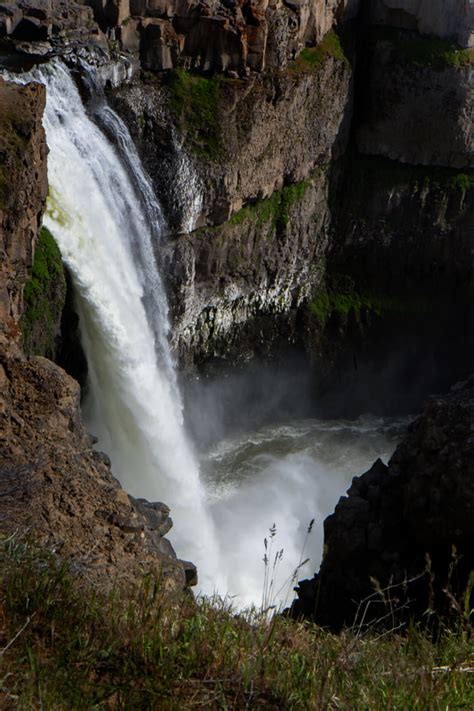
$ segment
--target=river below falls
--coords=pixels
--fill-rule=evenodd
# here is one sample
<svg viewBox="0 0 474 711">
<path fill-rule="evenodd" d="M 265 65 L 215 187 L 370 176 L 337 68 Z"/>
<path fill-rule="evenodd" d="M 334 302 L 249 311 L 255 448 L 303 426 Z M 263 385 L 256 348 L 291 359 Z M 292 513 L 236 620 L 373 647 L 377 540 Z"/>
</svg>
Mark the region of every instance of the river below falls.
<svg viewBox="0 0 474 711">
<path fill-rule="evenodd" d="M 363 416 L 355 420 L 292 420 L 223 439 L 200 456 L 201 475 L 207 494 L 207 501 L 218 537 L 227 589 L 215 591 L 221 595 L 227 594 L 238 609 L 251 605 L 261 606 L 263 597 L 265 605 L 285 606 L 293 599 L 294 572 L 301 562 L 309 557 L 309 562 L 297 570 L 297 580 L 310 576 L 319 568 L 323 550 L 323 522 L 350 485 L 352 478 L 365 472 L 379 456 L 385 463 L 390 458 L 407 424 L 407 418 L 387 418 Z M 268 565 L 263 564 L 266 537 Z M 274 525 L 277 532 L 272 536 L 269 529 Z M 314 524 L 308 536 L 308 527 L 313 518 Z M 265 566 L 268 579 L 264 589 Z M 207 595 L 214 591 L 208 588 L 203 590 Z"/>
</svg>

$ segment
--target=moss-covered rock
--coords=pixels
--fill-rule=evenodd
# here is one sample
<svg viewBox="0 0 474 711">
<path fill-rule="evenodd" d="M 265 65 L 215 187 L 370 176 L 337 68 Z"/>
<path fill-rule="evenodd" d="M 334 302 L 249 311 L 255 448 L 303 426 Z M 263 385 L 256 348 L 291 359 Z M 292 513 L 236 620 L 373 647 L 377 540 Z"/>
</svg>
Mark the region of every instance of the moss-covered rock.
<svg viewBox="0 0 474 711">
<path fill-rule="evenodd" d="M 25 352 L 29 355 L 41 355 L 54 359 L 57 352 L 61 318 L 66 296 L 66 284 L 60 251 L 51 233 L 44 226 L 40 232 L 36 246 L 30 278 L 24 289 L 24 312 L 20 323 L 23 337 L 23 345 Z"/>
</svg>

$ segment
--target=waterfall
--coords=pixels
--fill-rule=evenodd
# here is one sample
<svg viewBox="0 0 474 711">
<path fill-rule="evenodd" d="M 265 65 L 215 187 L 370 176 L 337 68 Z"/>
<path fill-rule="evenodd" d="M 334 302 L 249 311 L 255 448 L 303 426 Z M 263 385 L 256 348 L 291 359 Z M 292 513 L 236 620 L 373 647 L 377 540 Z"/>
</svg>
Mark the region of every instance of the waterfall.
<svg viewBox="0 0 474 711">
<path fill-rule="evenodd" d="M 111 457 L 113 471 L 127 491 L 136 496 L 162 500 L 170 506 L 174 525 L 170 536 L 180 556 L 188 558 L 197 564 L 203 591 L 226 587 L 218 578 L 219 565 L 217 539 L 208 513 L 198 466 L 184 431 L 181 403 L 167 337 L 169 330 L 167 301 L 156 260 L 164 225 L 160 209 L 125 125 L 103 101 L 95 107 L 96 123 L 89 117 L 70 73 L 60 61 L 56 60 L 21 76 L 21 81 L 38 80 L 47 86 L 47 96 L 44 123 L 49 150 L 48 171 L 50 194 L 44 223 L 57 240 L 64 260 L 72 275 L 76 291 L 82 341 L 90 370 L 84 412 L 87 428 L 99 437 L 99 444 Z"/>
</svg>

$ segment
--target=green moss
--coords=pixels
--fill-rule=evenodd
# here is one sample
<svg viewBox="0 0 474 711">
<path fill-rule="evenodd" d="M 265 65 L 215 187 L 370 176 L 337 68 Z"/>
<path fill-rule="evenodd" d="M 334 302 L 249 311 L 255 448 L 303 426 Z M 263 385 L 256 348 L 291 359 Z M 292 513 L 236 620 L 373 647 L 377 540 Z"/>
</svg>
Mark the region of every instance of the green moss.
<svg viewBox="0 0 474 711">
<path fill-rule="evenodd" d="M 303 72 L 314 71 L 324 64 L 330 57 L 346 62 L 348 61 L 341 43 L 340 37 L 334 32 L 329 32 L 315 47 L 307 47 L 302 50 L 299 56 L 290 67 L 290 71 Z"/>
<path fill-rule="evenodd" d="M 420 66 L 427 66 L 437 69 L 442 69 L 448 67 L 462 67 L 474 64 L 474 49 L 461 49 L 454 41 L 410 35 L 395 30 L 385 29 L 376 31 L 376 38 L 390 42 L 405 61 Z"/>
<path fill-rule="evenodd" d="M 450 178 L 448 182 L 448 186 L 453 190 L 459 191 L 464 193 L 473 188 L 474 188 L 474 176 L 463 173 L 458 173 Z"/>
<path fill-rule="evenodd" d="M 416 298 L 412 299 L 405 299 L 381 293 L 360 293 L 356 290 L 350 291 L 343 291 L 321 290 L 313 298 L 309 304 L 309 310 L 324 325 L 331 315 L 335 314 L 345 321 L 351 313 L 358 319 L 364 310 L 378 316 L 390 313 L 394 314 L 425 313 L 429 308 L 428 302 Z"/>
<path fill-rule="evenodd" d="M 241 224 L 247 221 L 252 221 L 259 225 L 271 222 L 273 228 L 280 226 L 287 226 L 289 219 L 291 206 L 302 199 L 311 183 L 308 179 L 299 183 L 285 187 L 281 191 L 276 191 L 268 198 L 264 200 L 256 202 L 243 208 L 232 216 L 229 221 L 230 224 L 237 225 Z"/>
<path fill-rule="evenodd" d="M 352 158 L 352 163 L 349 169 L 352 185 L 365 185 L 368 181 L 372 181 L 376 187 L 389 189 L 398 186 L 410 186 L 414 189 L 421 189 L 425 188 L 447 192 L 453 192 L 460 191 L 465 192 L 474 186 L 474 171 L 460 173 L 457 169 L 435 166 L 412 165 L 380 157 L 355 154 Z"/>
<path fill-rule="evenodd" d="M 36 354 L 54 357 L 55 349 L 55 340 L 59 325 L 65 297 L 65 280 L 60 251 L 54 239 L 48 230 L 44 226 L 40 232 L 36 246 L 30 279 L 24 288 L 24 311 L 21 321 L 24 351 L 28 354 Z"/>
<path fill-rule="evenodd" d="M 223 79 L 220 75 L 215 75 L 209 78 L 192 74 L 182 69 L 178 69 L 170 73 L 169 81 L 170 99 L 170 105 L 177 119 L 181 129 L 191 140 L 191 146 L 195 152 L 215 158 L 222 150 L 222 143 L 219 119 L 219 98 L 220 86 Z"/>
</svg>

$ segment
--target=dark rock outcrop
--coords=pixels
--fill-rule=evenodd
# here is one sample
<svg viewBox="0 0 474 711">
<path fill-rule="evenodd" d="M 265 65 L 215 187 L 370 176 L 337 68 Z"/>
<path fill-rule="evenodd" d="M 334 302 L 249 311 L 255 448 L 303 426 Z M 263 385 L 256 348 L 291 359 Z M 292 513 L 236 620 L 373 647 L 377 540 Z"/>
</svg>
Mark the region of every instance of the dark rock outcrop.
<svg viewBox="0 0 474 711">
<path fill-rule="evenodd" d="M 421 620 L 428 609 L 446 615 L 460 612 L 455 603 L 468 587 L 470 573 L 474 568 L 473 542 L 474 538 L 474 376 L 454 387 L 447 396 L 434 398 L 428 402 L 422 414 L 412 425 L 387 466 L 378 460 L 366 474 L 354 479 L 347 496 L 341 498 L 334 513 L 324 521 L 325 552 L 319 573 L 311 580 L 302 581 L 297 588 L 298 598 L 291 609 L 294 616 L 304 615 L 335 629 L 356 622 L 360 623 L 364 614 L 364 625 L 380 619 L 391 609 L 382 604 L 381 596 L 375 595 L 370 605 L 358 604 L 373 593 L 375 582 L 383 589 L 390 585 L 397 586 L 386 594 L 392 601 L 393 614 L 383 620 L 384 625 L 393 625 L 413 614 Z"/>
<path fill-rule="evenodd" d="M 18 323 L 23 311 L 23 291 L 32 263 L 35 243 L 47 194 L 46 149 L 45 135 L 41 121 L 45 103 L 45 88 L 37 83 L 23 86 L 7 83 L 0 76 L 0 247 L 1 255 L 0 278 L 0 329 L 11 337 L 19 337 Z"/>
<path fill-rule="evenodd" d="M 474 137 L 472 129 L 474 114 L 473 71 L 470 54 L 457 52 L 454 45 L 446 47 L 410 34 L 406 35 L 394 33 L 374 41 L 364 88 L 366 98 L 361 125 L 357 133 L 357 146 L 362 153 L 382 156 L 414 165 L 444 166 L 458 168 L 474 167 Z"/>
</svg>

